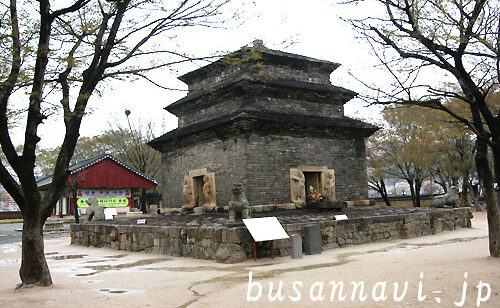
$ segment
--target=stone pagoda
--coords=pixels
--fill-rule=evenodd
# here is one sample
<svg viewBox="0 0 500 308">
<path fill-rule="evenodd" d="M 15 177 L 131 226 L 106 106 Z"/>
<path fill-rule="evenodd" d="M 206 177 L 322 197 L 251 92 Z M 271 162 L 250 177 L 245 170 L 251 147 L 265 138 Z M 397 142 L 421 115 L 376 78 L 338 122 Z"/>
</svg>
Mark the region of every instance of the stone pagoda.
<svg viewBox="0 0 500 308">
<path fill-rule="evenodd" d="M 188 87 L 188 95 L 164 108 L 179 118 L 177 128 L 153 140 L 148 144 L 162 153 L 163 185 L 164 203 L 171 207 L 183 206 L 189 208 L 200 206 L 207 208 L 227 205 L 231 199 L 231 189 L 234 183 L 241 183 L 250 205 L 294 203 L 303 206 L 310 198 L 311 189 L 324 199 L 345 201 L 367 199 L 367 177 L 365 147 L 365 139 L 376 131 L 377 127 L 344 116 L 344 104 L 356 96 L 355 92 L 330 84 L 330 75 L 340 64 L 266 48 L 261 41 L 255 41 L 251 47 L 244 47 L 210 64 L 179 77 Z"/>
</svg>

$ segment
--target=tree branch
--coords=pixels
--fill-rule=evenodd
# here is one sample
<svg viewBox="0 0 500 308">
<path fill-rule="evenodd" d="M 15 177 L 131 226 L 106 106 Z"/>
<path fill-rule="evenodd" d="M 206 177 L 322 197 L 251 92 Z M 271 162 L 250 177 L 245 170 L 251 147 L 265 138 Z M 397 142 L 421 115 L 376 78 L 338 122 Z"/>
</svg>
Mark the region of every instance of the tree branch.
<svg viewBox="0 0 500 308">
<path fill-rule="evenodd" d="M 21 188 L 11 175 L 9 171 L 5 167 L 3 163 L 0 158 L 0 183 L 6 190 L 18 205 L 22 213 L 24 213 L 25 207 L 25 202 L 23 194 Z"/>
<path fill-rule="evenodd" d="M 22 164 L 20 159 L 9 135 L 8 122 L 8 102 L 18 78 L 21 66 L 21 49 L 19 25 L 16 0 L 10 0 L 10 8 L 11 36 L 12 42 L 12 59 L 9 76 L 6 81 L 2 82 L 0 85 L 0 130 L 6 133 L 4 134 L 0 134 L 0 143 L 7 160 L 17 174 L 19 171 Z"/>
<path fill-rule="evenodd" d="M 50 14 L 50 18 L 53 20 L 62 15 L 66 15 L 65 14 L 77 11 L 92 1 L 90 0 L 78 0 L 72 5 L 68 7 L 58 10 L 57 10 Z"/>
<path fill-rule="evenodd" d="M 72 115 L 68 121 L 66 128 L 66 132 L 54 169 L 53 179 L 44 198 L 43 204 L 45 205 L 44 212 L 50 214 L 51 206 L 57 202 L 58 196 L 57 192 L 60 187 L 65 185 L 68 178 L 67 169 L 77 143 L 82 118 L 89 99 L 105 69 L 107 60 L 114 45 L 117 33 L 130 0 L 124 0 L 116 4 L 116 14 L 114 14 L 114 19 L 105 43 L 101 48 L 102 39 L 107 28 L 107 22 L 113 16 L 110 14 L 103 14 L 103 20 L 97 36 L 95 40 L 96 42 L 94 58 L 89 66 L 83 73 L 83 80 L 75 105 Z"/>
<path fill-rule="evenodd" d="M 82 41 L 86 34 L 81 34 L 83 35 L 79 36 L 77 41 L 72 48 L 69 53 L 67 59 L 67 66 L 65 70 L 61 73 L 60 73 L 58 77 L 58 81 L 62 88 L 62 93 L 63 97 L 61 101 L 61 105 L 63 106 L 64 116 L 64 121 L 66 126 L 70 125 L 69 124 L 69 120 L 72 114 L 69 104 L 69 94 L 70 90 L 68 80 L 68 76 L 73 68 L 74 66 L 74 55 L 76 51 L 79 47 Z"/>
<path fill-rule="evenodd" d="M 467 16 L 468 22 L 467 26 L 463 32 L 460 36 L 460 42 L 456 52 L 456 57 L 460 57 L 463 55 L 472 36 L 473 28 L 481 12 L 484 7 L 486 0 L 477 0 L 475 4 L 474 8 L 470 16 Z"/>
</svg>

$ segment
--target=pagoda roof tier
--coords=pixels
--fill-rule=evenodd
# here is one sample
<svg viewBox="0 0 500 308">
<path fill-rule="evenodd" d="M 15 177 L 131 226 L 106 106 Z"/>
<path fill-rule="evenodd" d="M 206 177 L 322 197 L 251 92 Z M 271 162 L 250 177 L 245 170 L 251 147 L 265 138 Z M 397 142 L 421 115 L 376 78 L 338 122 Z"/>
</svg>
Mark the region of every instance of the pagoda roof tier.
<svg viewBox="0 0 500 308">
<path fill-rule="evenodd" d="M 379 128 L 373 125 L 354 119 L 346 117 L 331 118 L 327 117 L 293 114 L 250 111 L 243 110 L 229 115 L 225 115 L 211 120 L 195 123 L 191 125 L 175 129 L 149 142 L 148 145 L 160 151 L 166 146 L 170 149 L 181 147 L 185 144 L 190 144 L 202 142 L 215 137 L 220 138 L 254 131 L 262 133 L 283 134 L 295 134 L 330 137 L 342 135 L 347 136 L 368 137 L 378 130 Z"/>
<path fill-rule="evenodd" d="M 210 64 L 180 76 L 177 78 L 187 84 L 192 84 L 204 79 L 210 75 L 217 74 L 227 69 L 235 66 L 250 65 L 257 63 L 286 66 L 296 69 L 307 70 L 311 68 L 315 69 L 324 73 L 329 74 L 339 67 L 341 64 L 328 61 L 271 49 L 264 46 L 261 40 L 255 40 L 252 47 L 245 46 L 236 51 L 230 53 L 224 56 L 220 59 Z"/>
<path fill-rule="evenodd" d="M 278 78 L 256 78 L 244 75 L 239 78 L 226 81 L 218 84 L 206 90 L 200 90 L 188 95 L 164 108 L 171 113 L 177 115 L 183 111 L 192 111 L 208 107 L 221 102 L 220 97 L 227 97 L 227 94 L 238 93 L 238 95 L 255 93 L 260 94 L 271 94 L 276 97 L 290 98 L 291 95 L 298 99 L 302 99 L 321 103 L 338 104 L 343 104 L 355 97 L 357 93 L 347 89 L 329 84 L 310 83 L 297 80 Z"/>
</svg>

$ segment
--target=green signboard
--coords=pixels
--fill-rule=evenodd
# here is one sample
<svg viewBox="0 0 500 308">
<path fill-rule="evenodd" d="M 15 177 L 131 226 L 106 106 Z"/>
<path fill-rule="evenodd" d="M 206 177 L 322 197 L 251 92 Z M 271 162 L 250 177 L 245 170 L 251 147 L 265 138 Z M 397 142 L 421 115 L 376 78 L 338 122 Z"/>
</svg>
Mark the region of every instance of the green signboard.
<svg viewBox="0 0 500 308">
<path fill-rule="evenodd" d="M 129 205 L 129 199 L 125 197 L 118 197 L 114 198 L 96 198 L 99 206 L 110 208 L 108 207 L 125 207 Z M 87 206 L 89 205 L 85 202 L 90 198 L 79 198 L 78 197 L 77 202 L 78 207 L 83 208 L 89 207 Z"/>
</svg>

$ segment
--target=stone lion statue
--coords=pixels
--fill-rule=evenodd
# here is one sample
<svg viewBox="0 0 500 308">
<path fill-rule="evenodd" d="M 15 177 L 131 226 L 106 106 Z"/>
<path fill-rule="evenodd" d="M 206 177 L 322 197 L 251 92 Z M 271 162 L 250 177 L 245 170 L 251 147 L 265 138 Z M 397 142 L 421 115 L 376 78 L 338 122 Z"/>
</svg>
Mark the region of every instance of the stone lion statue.
<svg viewBox="0 0 500 308">
<path fill-rule="evenodd" d="M 94 197 L 86 201 L 86 202 L 89 206 L 86 211 L 87 219 L 89 221 L 93 221 L 91 220 L 97 221 L 101 221 L 105 219 L 104 210 L 104 208 L 99 206 L 98 204 L 98 200 Z"/>
<path fill-rule="evenodd" d="M 245 196 L 241 182 L 233 185 L 232 190 L 232 197 L 229 203 L 229 221 L 235 221 L 241 212 L 241 218 L 246 219 L 251 217 L 250 214 L 249 203 Z"/>
<path fill-rule="evenodd" d="M 431 207 L 440 208 L 447 207 L 451 207 L 455 208 L 458 207 L 459 201 L 458 188 L 454 186 L 450 187 L 450 188 L 446 194 L 434 197 L 431 202 Z"/>
</svg>

